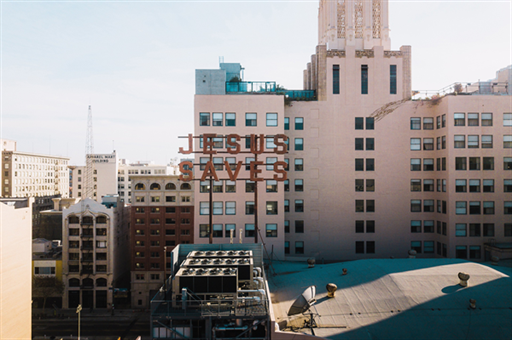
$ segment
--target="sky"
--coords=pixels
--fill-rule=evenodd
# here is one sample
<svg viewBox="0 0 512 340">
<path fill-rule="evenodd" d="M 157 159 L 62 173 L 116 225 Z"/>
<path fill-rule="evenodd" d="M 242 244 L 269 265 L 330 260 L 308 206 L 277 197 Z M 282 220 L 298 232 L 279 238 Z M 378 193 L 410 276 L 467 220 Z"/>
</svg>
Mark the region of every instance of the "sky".
<svg viewBox="0 0 512 340">
<path fill-rule="evenodd" d="M 110 153 L 116 149 L 118 157 L 133 161 L 153 161 L 157 164 L 168 164 L 171 159 L 180 157 L 178 149 L 186 140 L 177 138 L 193 132 L 193 102 L 195 87 L 195 69 L 217 69 L 220 56 L 227 62 L 240 62 L 245 69 L 245 81 L 274 81 L 289 89 L 302 89 L 302 74 L 317 44 L 317 25 L 318 1 L 192 1 L 47 1 L 0 1 L 1 56 L 0 101 L 0 138 L 15 140 L 19 151 L 69 157 L 72 165 L 84 165 L 88 107 L 92 106 L 94 153 Z M 397 50 L 403 45 L 412 45 L 412 90 L 437 90 L 453 83 L 493 79 L 497 70 L 512 64 L 512 0 L 494 1 L 410 1 L 390 1 L 389 16 L 392 50 Z"/>
</svg>

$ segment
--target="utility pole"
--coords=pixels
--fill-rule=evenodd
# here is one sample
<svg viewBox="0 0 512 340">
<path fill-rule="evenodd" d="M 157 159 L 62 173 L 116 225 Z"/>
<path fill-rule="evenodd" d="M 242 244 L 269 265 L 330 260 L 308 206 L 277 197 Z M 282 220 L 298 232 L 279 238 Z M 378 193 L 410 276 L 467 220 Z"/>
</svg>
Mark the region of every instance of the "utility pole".
<svg viewBox="0 0 512 340">
<path fill-rule="evenodd" d="M 78 340 L 80 340 L 80 313 L 82 309 L 82 308 L 81 304 L 79 304 L 76 310 L 76 313 L 78 313 Z"/>
</svg>

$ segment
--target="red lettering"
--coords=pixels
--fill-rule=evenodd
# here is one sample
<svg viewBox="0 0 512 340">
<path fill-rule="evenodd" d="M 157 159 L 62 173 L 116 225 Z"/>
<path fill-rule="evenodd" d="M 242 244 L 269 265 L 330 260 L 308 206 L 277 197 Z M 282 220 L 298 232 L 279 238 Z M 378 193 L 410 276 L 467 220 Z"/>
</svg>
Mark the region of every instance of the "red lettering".
<svg viewBox="0 0 512 340">
<path fill-rule="evenodd" d="M 184 161 L 179 164 L 179 169 L 182 174 L 181 173 L 179 177 L 180 181 L 182 181 L 187 182 L 193 179 L 192 174 L 192 170 L 191 170 L 193 166 L 192 162 L 188 161 Z"/>
<path fill-rule="evenodd" d="M 217 136 L 214 134 L 204 134 L 203 137 L 203 153 L 206 154 L 215 154 L 218 152 L 215 150 L 213 150 L 213 147 L 214 143 L 213 138 Z"/>
<path fill-rule="evenodd" d="M 288 137 L 286 135 L 282 134 L 278 134 L 274 136 L 274 143 L 276 146 L 273 150 L 275 153 L 280 154 L 286 154 L 287 152 L 287 144 L 284 142 L 288 141 Z M 279 139 L 283 139 L 282 143 L 281 141 L 280 143 Z M 283 147 L 282 148 L 280 151 L 279 147 Z"/>
<path fill-rule="evenodd" d="M 262 154 L 264 151 L 264 139 L 265 139 L 263 134 L 260 134 L 259 137 L 254 134 L 252 134 L 250 135 L 251 145 L 251 153 L 256 154 Z M 258 147 L 258 138 L 259 140 L 259 150 Z"/>
<path fill-rule="evenodd" d="M 230 164 L 226 161 L 223 163 L 225 164 L 228 175 L 231 181 L 235 181 L 237 178 L 243 163 L 241 162 L 243 161 L 238 161 L 237 164 L 234 175 L 230 167 Z"/>
<path fill-rule="evenodd" d="M 277 173 L 273 175 L 273 179 L 277 181 L 285 181 L 287 178 L 287 173 L 285 169 L 287 164 L 286 162 L 282 161 L 276 161 L 273 166 L 274 172 L 276 172 Z M 282 174 L 282 177 L 280 177 L 276 174 Z M 279 169 L 279 166 L 283 167 L 281 168 L 283 169 Z"/>
<path fill-rule="evenodd" d="M 263 162 L 261 161 L 251 161 L 250 164 L 250 180 L 253 181 L 262 181 L 265 179 L 257 177 L 257 174 L 261 173 L 263 171 L 259 169 L 257 169 L 257 165 L 263 165 Z"/>
<path fill-rule="evenodd" d="M 201 178 L 201 181 L 205 181 L 206 177 L 213 177 L 215 181 L 218 181 L 218 177 L 215 170 L 213 163 L 210 161 L 209 160 L 206 164 L 206 166 Z"/>
<path fill-rule="evenodd" d="M 192 134 L 189 134 L 188 137 L 188 150 L 184 150 L 181 146 L 179 149 L 179 153 L 185 154 L 189 154 L 193 152 L 193 138 Z"/>
<path fill-rule="evenodd" d="M 233 148 L 227 148 L 227 152 L 231 154 L 238 154 L 240 151 L 240 145 L 236 142 L 239 141 L 240 141 L 240 136 L 236 134 L 229 134 L 227 137 L 226 144 L 232 147 Z M 234 139 L 235 141 L 232 140 Z"/>
</svg>

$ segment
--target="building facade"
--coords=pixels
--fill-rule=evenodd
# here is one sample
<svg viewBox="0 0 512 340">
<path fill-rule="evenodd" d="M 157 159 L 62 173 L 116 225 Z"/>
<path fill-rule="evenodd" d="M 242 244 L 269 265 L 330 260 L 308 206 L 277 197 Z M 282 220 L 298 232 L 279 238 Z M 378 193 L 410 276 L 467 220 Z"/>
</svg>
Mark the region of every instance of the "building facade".
<svg viewBox="0 0 512 340">
<path fill-rule="evenodd" d="M 116 281 L 129 270 L 129 264 L 126 258 L 128 253 L 129 227 L 129 212 L 117 196 L 106 196 L 103 200 L 104 204 L 99 203 L 92 199 L 87 198 L 63 210 L 63 237 L 62 244 L 63 278 L 65 289 L 63 300 L 63 308 L 75 308 L 80 304 L 85 308 L 111 308 L 113 303 L 113 288 L 117 288 Z"/>
<path fill-rule="evenodd" d="M 130 250 L 131 256 L 131 295 L 133 308 L 148 308 L 150 301 L 162 285 L 166 276 L 170 274 L 170 262 L 169 253 L 179 244 L 188 244 L 194 242 L 194 184 L 179 181 L 178 176 L 162 175 L 131 175 L 133 186 L 133 201 L 131 208 Z"/>
<path fill-rule="evenodd" d="M 386 257 L 406 257 L 409 250 L 415 250 L 420 258 L 440 256 L 485 260 L 502 243 L 512 241 L 510 218 L 512 213 L 511 182 L 512 107 L 508 93 L 510 68 L 498 71 L 497 81 L 454 86 L 449 92 L 429 98 L 416 99 L 411 90 L 411 46 L 403 46 L 398 50 L 390 50 L 388 2 L 381 0 L 366 2 L 350 0 L 335 2 L 321 0 L 319 11 L 319 43 L 304 73 L 304 89 L 297 91 L 275 88 L 275 82 L 253 82 L 236 80 L 234 64 L 221 64 L 219 70 L 196 70 L 196 78 L 194 150 L 203 150 L 201 135 L 213 133 L 214 148 L 225 153 L 215 155 L 219 172 L 223 172 L 221 156 L 234 157 L 225 151 L 227 134 L 247 135 L 251 133 L 269 135 L 284 133 L 288 136 L 288 153 L 283 157 L 288 166 L 288 181 L 276 187 L 277 194 L 268 182 L 266 188 L 258 191 L 258 207 L 277 201 L 277 220 L 260 220 L 259 229 L 267 234 L 260 240 L 274 244 L 287 259 L 315 258 L 330 261 Z M 237 193 L 226 192 L 224 183 L 219 183 L 213 196 L 218 208 L 212 224 L 223 225 L 225 238 L 226 224 L 246 227 L 249 197 L 244 197 L 237 182 Z M 208 220 L 206 205 L 208 198 L 199 185 L 196 190 L 196 243 L 207 243 L 203 230 Z M 210 155 L 195 154 L 195 176 L 199 179 L 198 170 Z M 226 216 L 225 207 L 229 201 L 236 209 L 233 216 Z M 239 153 L 233 161 L 243 160 L 248 165 L 251 156 Z M 277 239 L 267 226 L 277 222 Z M 268 211 L 263 210 L 257 215 L 268 217 Z"/>
</svg>

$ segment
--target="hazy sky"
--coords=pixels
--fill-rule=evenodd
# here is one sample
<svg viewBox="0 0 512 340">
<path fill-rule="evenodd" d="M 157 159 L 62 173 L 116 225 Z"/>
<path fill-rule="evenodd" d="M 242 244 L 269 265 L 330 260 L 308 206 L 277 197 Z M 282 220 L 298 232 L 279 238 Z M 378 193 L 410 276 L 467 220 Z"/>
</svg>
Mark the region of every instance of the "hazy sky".
<svg viewBox="0 0 512 340">
<path fill-rule="evenodd" d="M 120 157 L 131 161 L 152 160 L 160 164 L 168 163 L 170 158 L 179 156 L 177 148 L 185 143 L 176 137 L 193 133 L 193 103 L 195 69 L 217 68 L 220 55 L 227 62 L 240 62 L 245 69 L 245 80 L 274 81 L 290 89 L 302 89 L 302 73 L 317 43 L 317 23 L 318 1 L 17 1 L 1 1 L 1 111 L 2 115 L 1 138 L 17 140 L 20 151 L 66 156 L 71 157 L 71 164 L 84 164 L 88 104 L 92 105 L 95 153 L 110 153 L 115 147 Z M 512 64 L 511 42 L 512 0 L 500 1 L 390 1 L 390 34 L 393 50 L 398 50 L 401 45 L 412 45 L 413 90 L 436 90 L 455 82 L 493 79 L 497 70 Z"/>
</svg>

